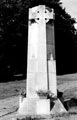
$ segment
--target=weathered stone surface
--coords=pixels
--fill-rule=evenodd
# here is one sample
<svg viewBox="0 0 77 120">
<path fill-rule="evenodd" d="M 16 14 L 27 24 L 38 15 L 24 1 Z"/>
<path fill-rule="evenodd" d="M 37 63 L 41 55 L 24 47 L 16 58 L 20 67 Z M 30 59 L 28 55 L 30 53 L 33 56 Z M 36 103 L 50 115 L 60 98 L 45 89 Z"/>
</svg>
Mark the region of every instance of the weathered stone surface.
<svg viewBox="0 0 77 120">
<path fill-rule="evenodd" d="M 36 113 L 36 99 L 30 98 L 32 99 L 28 98 L 30 99 L 24 98 L 23 101 L 20 106 L 18 113 L 20 115 L 35 115 Z"/>
<path fill-rule="evenodd" d="M 36 6 L 38 7 L 31 8 L 29 11 L 29 20 L 33 19 L 37 22 L 31 23 L 31 21 L 29 21 L 29 25 L 28 40 L 28 59 L 27 74 L 27 97 L 30 98 L 38 98 L 37 94 L 37 90 L 41 89 L 43 90 L 47 90 L 47 59 L 46 50 L 47 52 L 46 48 L 47 50 L 46 45 L 46 31 L 45 27 L 46 29 L 45 14 L 45 6 Z M 37 19 L 39 20 L 36 20 Z"/>
<path fill-rule="evenodd" d="M 58 114 L 67 113 L 67 112 L 63 105 L 59 99 L 55 100 L 54 104 L 55 103 L 52 109 L 51 110 L 51 114 L 58 115 Z"/>
<path fill-rule="evenodd" d="M 57 84 L 56 71 L 56 67 L 55 60 L 49 60 L 48 63 L 48 69 L 49 83 L 49 90 L 54 94 L 52 95 L 57 96 Z"/>
<path fill-rule="evenodd" d="M 48 99 L 40 99 L 40 100 L 36 102 L 36 114 L 39 115 L 49 115 L 50 113 L 50 100 Z"/>
<path fill-rule="evenodd" d="M 17 112 L 21 115 L 35 115 L 50 114 L 50 100 L 46 99 L 48 98 L 46 96 L 45 99 L 41 97 L 36 93 L 39 91 L 46 91 L 46 92 L 50 91 L 53 95 L 52 97 L 53 97 L 57 96 L 57 92 L 56 77 L 56 70 L 55 53 L 54 36 L 54 28 L 53 24 L 49 27 L 50 26 L 46 27 L 47 24 L 46 23 L 50 20 L 48 19 L 53 19 L 53 14 L 52 10 L 51 10 L 43 5 L 39 5 L 39 6 L 29 9 L 29 20 L 28 43 L 28 52 L 27 69 L 27 83 L 26 85 L 27 89 L 26 93 L 26 97 L 24 97 L 22 101 L 20 101 L 19 111 Z M 34 22 L 31 21 L 34 19 Z M 50 40 L 51 38 L 51 42 L 49 42 Z M 47 31 L 46 29 L 47 27 Z M 51 30 L 51 34 L 50 32 Z M 51 99 L 51 96 L 50 97 Z"/>
<path fill-rule="evenodd" d="M 32 99 L 28 98 L 30 99 L 25 98 L 24 99 L 19 109 L 18 114 L 20 115 L 46 115 L 50 114 L 50 100 L 48 99 Z M 24 114 L 22 114 L 22 113 L 23 113 Z"/>
<path fill-rule="evenodd" d="M 54 28 L 54 24 L 50 25 L 52 24 L 47 23 L 46 28 L 46 32 L 47 46 L 47 59 L 50 60 L 50 56 L 52 55 L 54 60 L 55 60 L 55 41 Z"/>
<path fill-rule="evenodd" d="M 56 75 L 56 65 L 55 60 L 49 60 L 48 63 L 48 72 L 51 73 L 55 73 L 55 77 Z"/>
</svg>

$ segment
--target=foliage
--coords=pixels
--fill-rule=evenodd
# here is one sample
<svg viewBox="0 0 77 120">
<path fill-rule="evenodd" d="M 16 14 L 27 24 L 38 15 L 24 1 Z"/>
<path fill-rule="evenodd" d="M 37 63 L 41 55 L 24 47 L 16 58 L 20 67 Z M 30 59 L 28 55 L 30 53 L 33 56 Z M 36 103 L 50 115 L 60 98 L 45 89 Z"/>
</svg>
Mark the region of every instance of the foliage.
<svg viewBox="0 0 77 120">
<path fill-rule="evenodd" d="M 26 60 L 27 54 L 27 47 L 28 29 L 28 10 L 31 6 L 32 7 L 36 6 L 40 4 L 44 4 L 52 8 L 54 8 L 55 16 L 55 31 L 56 51 L 57 61 L 61 61 L 57 63 L 57 66 L 59 69 L 58 65 L 61 65 L 63 68 L 63 63 L 61 62 L 64 57 L 65 51 L 67 57 L 71 48 L 68 49 L 68 47 L 70 43 L 70 48 L 74 43 L 75 35 L 76 31 L 74 27 L 75 19 L 70 16 L 65 10 L 65 8 L 62 8 L 62 4 L 60 1 L 60 0 L 23 0 L 2 0 L 4 1 L 0 1 L 0 76 L 8 76 L 11 78 L 13 78 L 14 74 L 20 73 L 24 74 L 26 73 L 27 59 Z M 62 48 L 63 52 L 63 54 L 60 52 Z M 66 46 L 66 51 L 65 48 L 65 44 Z M 58 47 L 59 49 L 56 48 Z"/>
</svg>

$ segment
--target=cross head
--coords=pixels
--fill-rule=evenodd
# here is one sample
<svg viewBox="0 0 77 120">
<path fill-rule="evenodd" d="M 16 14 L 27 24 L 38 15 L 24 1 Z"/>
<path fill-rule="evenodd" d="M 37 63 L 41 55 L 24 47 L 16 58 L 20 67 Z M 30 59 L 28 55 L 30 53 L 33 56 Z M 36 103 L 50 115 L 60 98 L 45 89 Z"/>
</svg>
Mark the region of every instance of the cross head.
<svg viewBox="0 0 77 120">
<path fill-rule="evenodd" d="M 33 19 L 37 22 L 43 21 L 43 19 L 46 23 L 51 19 L 53 19 L 53 9 L 46 8 L 46 7 L 42 5 L 38 5 L 40 6 L 35 7 L 32 9 L 30 9 L 30 10 L 29 14 L 30 12 L 29 16 L 29 20 Z"/>
</svg>

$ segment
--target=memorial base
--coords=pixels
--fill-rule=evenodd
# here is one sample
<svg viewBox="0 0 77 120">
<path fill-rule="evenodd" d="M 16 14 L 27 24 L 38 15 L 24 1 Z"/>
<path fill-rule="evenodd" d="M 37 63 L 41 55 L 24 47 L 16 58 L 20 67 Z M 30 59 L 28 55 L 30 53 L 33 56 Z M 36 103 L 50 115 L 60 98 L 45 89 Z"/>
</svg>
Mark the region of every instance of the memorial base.
<svg viewBox="0 0 77 120">
<path fill-rule="evenodd" d="M 20 115 L 31 115 L 29 116 L 34 115 L 45 115 L 56 114 L 54 115 L 58 114 L 67 113 L 67 112 L 63 105 L 59 99 L 53 101 L 53 102 L 49 99 L 39 99 L 27 98 L 23 98 L 23 100 L 24 101 L 20 102 L 18 113 Z"/>
<path fill-rule="evenodd" d="M 55 115 L 60 114 L 67 113 L 67 111 L 64 106 L 62 102 L 61 103 L 60 99 L 58 99 L 54 101 L 54 104 L 52 108 L 51 109 L 50 114 L 54 114 Z M 52 105 L 52 102 L 51 103 Z"/>
<path fill-rule="evenodd" d="M 50 100 L 48 99 L 35 99 L 31 98 L 33 99 L 28 98 L 24 98 L 22 102 L 22 104 L 21 102 L 19 107 L 18 114 L 21 115 L 46 115 L 50 114 Z"/>
</svg>

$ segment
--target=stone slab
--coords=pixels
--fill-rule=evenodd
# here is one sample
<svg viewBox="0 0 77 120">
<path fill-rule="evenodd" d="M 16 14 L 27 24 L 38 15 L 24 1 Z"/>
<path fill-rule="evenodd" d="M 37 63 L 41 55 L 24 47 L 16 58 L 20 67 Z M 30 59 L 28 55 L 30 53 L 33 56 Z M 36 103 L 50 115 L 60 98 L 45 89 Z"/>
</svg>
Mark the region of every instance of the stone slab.
<svg viewBox="0 0 77 120">
<path fill-rule="evenodd" d="M 41 73 L 39 72 L 43 73 L 47 73 L 47 62 L 44 60 L 39 60 L 38 63 L 38 72 Z"/>
<path fill-rule="evenodd" d="M 22 104 L 21 102 L 20 107 L 18 113 L 20 115 L 49 115 L 50 113 L 50 100 L 48 99 L 30 99 L 24 98 Z"/>
<path fill-rule="evenodd" d="M 38 48 L 36 44 L 34 45 L 28 45 L 28 59 L 31 60 L 37 60 L 38 55 L 37 57 L 37 49 L 38 51 L 37 47 Z"/>
<path fill-rule="evenodd" d="M 46 43 L 41 43 L 39 40 L 38 49 L 38 54 L 37 52 L 38 56 L 38 60 L 42 60 L 46 61 L 47 59 L 47 48 Z M 45 41 L 46 41 L 46 40 L 45 39 Z"/>
<path fill-rule="evenodd" d="M 27 97 L 30 98 L 38 98 L 36 91 L 36 85 L 37 79 L 36 81 L 37 77 L 37 74 L 36 74 L 32 72 L 33 73 L 28 73 L 27 78 L 27 87 L 26 85 L 27 93 Z"/>
<path fill-rule="evenodd" d="M 55 73 L 56 76 L 56 61 L 54 60 L 48 60 L 48 72 L 51 73 Z"/>
<path fill-rule="evenodd" d="M 56 81 L 57 77 L 56 79 L 56 73 L 54 72 L 50 73 L 52 72 L 49 72 L 49 90 L 54 94 L 52 95 L 57 96 L 57 79 Z"/>
<path fill-rule="evenodd" d="M 48 99 L 43 99 L 36 102 L 36 114 L 39 115 L 46 115 L 50 114 L 50 100 Z"/>
<path fill-rule="evenodd" d="M 39 36 L 39 24 L 36 23 L 32 24 L 30 22 L 29 26 L 29 30 L 28 34 L 29 32 L 28 37 L 28 45 L 37 45 L 38 44 Z"/>
<path fill-rule="evenodd" d="M 35 73 L 35 74 L 40 72 L 44 72 L 42 73 L 47 72 L 47 62 L 44 60 L 39 59 L 37 60 L 28 60 L 28 67 L 27 72 L 30 73 Z"/>
<path fill-rule="evenodd" d="M 55 61 L 55 46 L 50 44 L 47 44 L 47 59 L 50 60 L 51 58 L 51 54 L 52 56 Z"/>
<path fill-rule="evenodd" d="M 58 98 L 56 101 L 55 99 L 55 102 L 53 103 L 55 103 L 52 109 L 51 110 L 51 114 L 55 114 L 55 115 L 64 113 L 68 113 L 67 112 L 62 103 Z"/>
<path fill-rule="evenodd" d="M 54 25 L 52 25 L 48 23 L 47 22 L 46 29 L 46 34 L 47 44 L 51 44 L 55 46 L 55 42 L 54 39 L 55 41 L 54 34 Z"/>
<path fill-rule="evenodd" d="M 34 73 L 38 72 L 38 60 L 28 60 L 28 64 L 27 73 Z"/>
<path fill-rule="evenodd" d="M 28 73 L 27 78 L 27 97 L 30 98 L 37 98 L 37 91 L 41 90 L 46 91 L 48 89 L 47 76 L 47 72 L 41 72 L 35 73 L 31 72 L 33 73 Z"/>
<path fill-rule="evenodd" d="M 39 72 L 36 76 L 37 80 L 35 81 L 36 85 L 36 90 L 39 91 L 37 90 L 47 91 L 48 89 L 47 76 L 47 72 Z"/>
<path fill-rule="evenodd" d="M 19 115 L 35 115 L 36 113 L 36 99 L 30 99 L 24 98 L 21 104 L 20 105 L 18 112 Z"/>
</svg>

